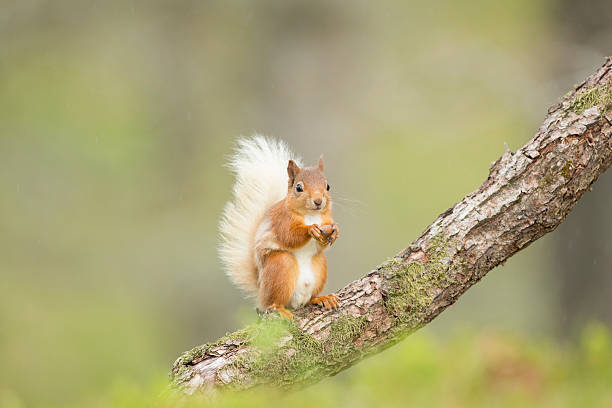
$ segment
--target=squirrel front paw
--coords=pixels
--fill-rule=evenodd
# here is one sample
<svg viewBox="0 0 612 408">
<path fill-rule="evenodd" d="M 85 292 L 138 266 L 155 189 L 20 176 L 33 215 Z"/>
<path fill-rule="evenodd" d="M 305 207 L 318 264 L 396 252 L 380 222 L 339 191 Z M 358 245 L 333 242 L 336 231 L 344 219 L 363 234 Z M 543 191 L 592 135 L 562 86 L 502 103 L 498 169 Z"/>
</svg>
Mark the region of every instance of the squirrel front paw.
<svg viewBox="0 0 612 408">
<path fill-rule="evenodd" d="M 314 224 L 309 227 L 309 232 L 310 236 L 319 242 L 323 245 L 325 245 L 327 240 L 321 229 L 318 224 Z"/>
<path fill-rule="evenodd" d="M 328 238 L 328 243 L 331 245 L 336 241 L 339 236 L 339 228 L 337 223 L 332 223 L 334 224 L 331 224 L 332 229 L 331 233 Z"/>
<path fill-rule="evenodd" d="M 339 236 L 339 229 L 337 223 L 327 224 L 318 227 L 322 238 L 318 241 L 323 245 L 332 245 L 336 240 Z"/>
</svg>

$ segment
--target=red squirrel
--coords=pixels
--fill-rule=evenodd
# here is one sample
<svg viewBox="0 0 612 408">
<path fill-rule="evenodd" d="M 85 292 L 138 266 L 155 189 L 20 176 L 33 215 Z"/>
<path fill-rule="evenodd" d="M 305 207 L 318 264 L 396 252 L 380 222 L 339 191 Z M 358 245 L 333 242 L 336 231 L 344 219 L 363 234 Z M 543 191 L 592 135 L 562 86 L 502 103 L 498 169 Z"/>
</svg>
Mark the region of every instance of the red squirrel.
<svg viewBox="0 0 612 408">
<path fill-rule="evenodd" d="M 293 314 L 286 307 L 295 309 L 308 304 L 316 304 L 328 309 L 339 307 L 336 294 L 320 296 L 327 279 L 327 261 L 323 251 L 332 245 L 339 236 L 339 229 L 332 217 L 332 203 L 329 185 L 324 173 L 324 163 L 322 157 L 316 167 L 301 167 L 299 159 L 293 155 L 285 143 L 257 135 L 251 138 L 239 140 L 237 150 L 228 165 L 237 176 L 233 191 L 233 200 L 226 204 L 220 224 L 221 243 L 219 249 L 220 258 L 230 279 L 240 288 L 257 299 L 258 306 L 262 309 L 273 309 L 286 319 L 293 319 Z"/>
</svg>

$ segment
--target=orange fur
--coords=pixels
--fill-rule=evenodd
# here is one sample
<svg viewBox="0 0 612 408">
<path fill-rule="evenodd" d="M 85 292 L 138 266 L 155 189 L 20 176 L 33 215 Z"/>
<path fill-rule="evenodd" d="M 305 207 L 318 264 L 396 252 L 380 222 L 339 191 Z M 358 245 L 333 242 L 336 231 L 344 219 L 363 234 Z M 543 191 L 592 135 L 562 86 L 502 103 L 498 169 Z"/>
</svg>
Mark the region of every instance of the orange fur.
<svg viewBox="0 0 612 408">
<path fill-rule="evenodd" d="M 296 284 L 298 274 L 297 265 L 295 258 L 292 254 L 281 251 L 275 251 L 268 254 L 265 258 L 260 277 L 260 303 L 266 307 L 273 305 L 283 306 L 288 304 Z"/>
<path fill-rule="evenodd" d="M 296 214 L 288 208 L 286 199 L 285 199 L 272 208 L 269 215 L 272 222 L 272 229 L 278 244 L 284 248 L 289 249 L 296 249 L 301 247 L 307 243 L 310 238 L 308 226 L 305 225 L 303 217 Z"/>
<path fill-rule="evenodd" d="M 266 308 L 268 309 L 272 309 L 277 311 L 281 316 L 290 320 L 293 320 L 293 314 L 283 305 L 282 305 L 273 304 Z"/>
<path fill-rule="evenodd" d="M 315 296 L 310 299 L 309 304 L 314 304 L 319 305 L 327 309 L 333 309 L 339 307 L 339 302 L 338 298 L 334 293 L 329 295 L 321 296 Z"/>
<path fill-rule="evenodd" d="M 315 272 L 315 283 L 313 293 L 313 297 L 319 294 L 323 289 L 326 283 L 327 279 L 327 262 L 325 254 L 323 252 L 319 252 L 318 254 L 314 256 L 312 261 Z"/>
<path fill-rule="evenodd" d="M 331 224 L 337 229 L 332 217 L 331 198 L 327 188 L 327 181 L 323 173 L 322 159 L 317 167 L 301 169 L 293 161 L 289 161 L 288 170 L 289 179 L 287 196 L 272 207 L 263 219 L 269 224 L 269 230 L 262 232 L 255 245 L 255 253 L 260 266 L 259 277 L 259 300 L 262 307 L 276 309 L 287 318 L 284 308 L 291 300 L 300 273 L 296 257 L 292 252 L 303 247 L 312 239 L 316 239 L 318 243 L 316 252 L 312 258 L 312 263 L 314 279 L 311 303 L 321 304 L 325 307 L 337 306 L 337 301 L 329 300 L 325 297 L 316 297 L 324 289 L 327 279 L 327 265 L 326 258 L 322 251 L 328 247 L 337 238 L 337 231 L 329 242 L 327 237 L 322 237 L 318 226 L 305 224 L 305 217 L 309 214 L 316 214 L 321 216 L 321 225 Z M 316 299 L 323 299 L 319 303 Z"/>
</svg>

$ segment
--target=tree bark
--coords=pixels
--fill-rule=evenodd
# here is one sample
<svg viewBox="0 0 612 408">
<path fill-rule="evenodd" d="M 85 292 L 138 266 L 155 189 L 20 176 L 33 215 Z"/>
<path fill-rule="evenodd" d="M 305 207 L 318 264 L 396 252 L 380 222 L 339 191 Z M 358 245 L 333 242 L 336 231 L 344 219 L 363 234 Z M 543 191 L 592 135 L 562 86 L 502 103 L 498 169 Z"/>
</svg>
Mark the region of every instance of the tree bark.
<svg viewBox="0 0 612 408">
<path fill-rule="evenodd" d="M 203 345 L 185 353 L 174 363 L 171 375 L 173 384 L 188 394 L 198 391 L 209 392 L 220 389 L 247 389 L 262 383 L 285 388 L 301 387 L 340 372 L 365 357 L 392 345 L 432 320 L 489 271 L 560 224 L 581 196 L 612 163 L 612 58 L 608 58 L 600 69 L 549 109 L 547 117 L 533 139 L 515 153 L 507 151 L 492 165 L 487 180 L 476 190 L 438 217 L 413 244 L 360 279 L 349 284 L 338 292 L 341 307 L 330 312 L 311 305 L 296 311 L 294 323 L 267 314 L 258 323 L 226 336 L 214 344 Z"/>
</svg>

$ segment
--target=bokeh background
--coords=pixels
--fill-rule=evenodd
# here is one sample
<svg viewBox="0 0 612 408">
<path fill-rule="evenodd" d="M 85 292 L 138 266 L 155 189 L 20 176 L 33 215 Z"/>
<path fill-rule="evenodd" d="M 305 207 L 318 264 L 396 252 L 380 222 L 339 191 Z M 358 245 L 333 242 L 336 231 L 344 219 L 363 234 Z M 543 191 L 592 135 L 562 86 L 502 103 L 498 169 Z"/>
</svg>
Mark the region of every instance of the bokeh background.
<svg viewBox="0 0 612 408">
<path fill-rule="evenodd" d="M 216 256 L 217 222 L 233 182 L 224 164 L 237 137 L 257 132 L 284 139 L 311 164 L 323 153 L 335 200 L 335 214 L 344 234 L 329 254 L 329 290 L 336 290 L 407 246 L 437 216 L 485 180 L 489 166 L 507 147 L 514 151 L 532 137 L 550 105 L 612 54 L 612 3 L 607 0 L 425 1 L 165 1 L 0 0 L 0 407 L 131 406 L 151 404 L 174 359 L 183 351 L 218 337 L 254 319 L 253 306 L 225 279 Z M 307 391 L 301 398 L 364 406 L 371 400 L 454 406 L 498 403 L 558 406 L 564 402 L 612 405 L 612 394 L 604 385 L 612 380 L 612 356 L 607 328 L 612 322 L 612 174 L 604 174 L 561 227 L 492 272 L 429 326 L 397 347 Z M 262 402 L 255 397 L 234 404 Z"/>
</svg>

